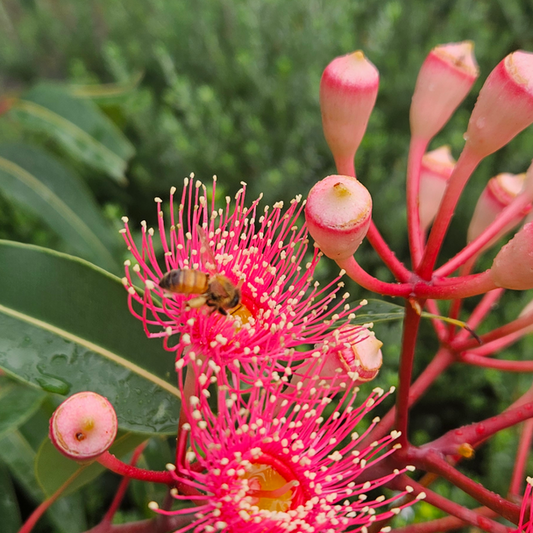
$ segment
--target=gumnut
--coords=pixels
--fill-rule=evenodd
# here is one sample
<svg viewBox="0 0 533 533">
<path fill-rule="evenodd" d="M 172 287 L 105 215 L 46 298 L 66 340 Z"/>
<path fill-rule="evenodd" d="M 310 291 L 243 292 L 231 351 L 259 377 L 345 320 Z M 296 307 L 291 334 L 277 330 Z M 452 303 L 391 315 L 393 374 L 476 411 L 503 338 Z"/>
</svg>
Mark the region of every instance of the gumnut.
<svg viewBox="0 0 533 533">
<path fill-rule="evenodd" d="M 470 40 L 464 42 L 439 45 L 430 52 L 422 65 L 417 80 L 410 110 L 410 116 L 411 132 L 413 136 L 429 140 L 439 132 L 468 93 L 478 76 L 479 70 L 473 52 L 473 44 Z"/>
<path fill-rule="evenodd" d="M 323 73 L 320 84 L 320 101 L 324 134 L 327 142 L 333 155 L 339 172 L 347 172 L 346 168 L 353 165 L 353 159 L 365 132 L 371 112 L 375 104 L 379 83 L 379 74 L 377 69 L 364 55 L 361 50 L 350 54 L 336 58 L 327 66 Z"/>
<path fill-rule="evenodd" d="M 436 215 L 446 188 L 448 180 L 452 173 L 455 165 L 455 161 L 451 154 L 450 148 L 446 145 L 425 154 L 422 159 L 420 177 L 419 200 L 419 211 L 420 223 L 423 230 L 427 230 Z"/>
<path fill-rule="evenodd" d="M 481 158 L 494 152 L 506 144 L 514 137 L 533 122 L 533 53 L 521 51 L 515 51 L 504 58 L 489 75 L 482 88 L 470 119 L 465 137 L 467 147 Z"/>
<path fill-rule="evenodd" d="M 355 252 L 366 235 L 371 221 L 372 201 L 369 191 L 356 179 L 348 176 L 336 175 L 331 175 L 318 182 L 310 191 L 306 202 L 305 213 L 307 226 L 311 235 L 324 254 L 333 260 L 349 258 Z"/>
<path fill-rule="evenodd" d="M 78 393 L 73 395 L 60 404 L 51 417 L 49 436 L 55 447 L 64 455 L 79 462 L 83 462 L 93 460 L 109 449 L 116 437 L 118 426 L 115 410 L 109 401 L 104 397 L 96 393 L 87 391 Z"/>
<path fill-rule="evenodd" d="M 490 274 L 496 286 L 508 289 L 519 290 L 525 290 L 533 288 L 533 223 L 527 223 L 516 234 L 499 252 L 495 258 L 491 267 Z"/>
</svg>

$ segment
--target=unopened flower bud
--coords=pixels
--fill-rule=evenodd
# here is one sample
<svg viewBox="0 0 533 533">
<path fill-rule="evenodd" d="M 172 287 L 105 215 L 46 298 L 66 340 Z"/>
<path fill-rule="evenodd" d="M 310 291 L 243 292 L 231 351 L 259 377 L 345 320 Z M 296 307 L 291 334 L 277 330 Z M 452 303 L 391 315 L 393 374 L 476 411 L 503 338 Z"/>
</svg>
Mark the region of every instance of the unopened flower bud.
<svg viewBox="0 0 533 533">
<path fill-rule="evenodd" d="M 533 288 L 533 223 L 528 223 L 521 228 L 516 234 L 499 252 L 495 258 L 492 267 L 490 271 L 492 279 L 497 286 L 508 289 L 521 290 L 525 290 Z"/>
<path fill-rule="evenodd" d="M 356 179 L 348 176 L 333 175 L 325 178 L 317 183 L 311 190 L 307 199 L 305 210 L 306 221 L 309 232 L 324 254 L 332 259 L 344 259 L 353 255 L 366 235 L 371 221 L 372 201 L 369 191 Z"/>
<path fill-rule="evenodd" d="M 320 378 L 349 379 L 356 385 L 373 380 L 377 376 L 382 364 L 382 355 L 381 348 L 383 343 L 376 338 L 373 332 L 363 326 L 345 325 L 334 331 L 326 341 L 326 345 L 329 349 L 325 353 L 325 360 L 320 372 Z"/>
<path fill-rule="evenodd" d="M 411 132 L 413 136 L 430 140 L 439 132 L 468 93 L 477 78 L 479 71 L 473 52 L 473 44 L 470 40 L 458 43 L 451 43 L 437 46 L 429 53 L 422 66 L 418 75 L 410 111 Z"/>
<path fill-rule="evenodd" d="M 516 51 L 503 59 L 490 74 L 482 88 L 468 124 L 468 128 L 465 135 L 466 145 L 480 157 L 484 157 L 494 152 L 506 144 L 515 136 L 533 122 L 533 54 L 522 51 Z"/>
<path fill-rule="evenodd" d="M 455 165 L 455 161 L 451 154 L 449 146 L 443 146 L 435 150 L 426 153 L 423 157 L 421 165 L 419 197 L 419 211 L 420 223 L 423 230 L 426 230 L 433 220 L 437 212 L 446 188 L 448 179 L 453 171 Z"/>
<path fill-rule="evenodd" d="M 320 84 L 320 100 L 323 128 L 326 140 L 333 154 L 339 172 L 347 172 L 346 165 L 353 165 L 353 159 L 363 137 L 372 110 L 376 100 L 379 82 L 379 74 L 376 68 L 364 55 L 361 50 L 350 54 L 336 58 L 327 66 L 323 73 Z"/>
<path fill-rule="evenodd" d="M 93 392 L 80 392 L 66 399 L 54 412 L 50 420 L 50 427 L 49 436 L 54 445 L 63 455 L 80 462 L 92 460 L 106 451 L 112 444 L 116 436 L 118 427 L 116 414 L 112 405 L 105 397 Z"/>
<path fill-rule="evenodd" d="M 467 234 L 467 241 L 470 242 L 477 238 L 514 199 L 521 191 L 524 184 L 525 174 L 516 175 L 508 173 L 502 173 L 490 179 L 477 202 Z M 517 218 L 511 221 L 502 233 L 510 230 L 526 213 L 517 213 Z M 497 237 L 484 247 L 487 248 L 494 244 L 498 237 Z"/>
</svg>

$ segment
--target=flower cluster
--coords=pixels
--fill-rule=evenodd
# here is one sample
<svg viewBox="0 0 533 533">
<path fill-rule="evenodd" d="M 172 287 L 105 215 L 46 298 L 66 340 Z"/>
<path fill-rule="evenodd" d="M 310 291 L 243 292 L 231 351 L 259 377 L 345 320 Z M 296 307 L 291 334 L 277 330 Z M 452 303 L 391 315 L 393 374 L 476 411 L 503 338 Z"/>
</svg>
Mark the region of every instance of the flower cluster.
<svg viewBox="0 0 533 533">
<path fill-rule="evenodd" d="M 176 360 L 186 364 L 193 353 L 211 359 L 217 364 L 245 364 L 262 355 L 268 354 L 280 361 L 292 357 L 295 350 L 305 345 L 314 345 L 321 342 L 335 321 L 353 318 L 353 310 L 345 302 L 348 294 L 339 294 L 343 284 L 339 276 L 322 289 L 312 276 L 320 255 L 316 247 L 310 261 L 304 263 L 308 245 L 307 230 L 296 225 L 303 206 L 300 198 L 295 198 L 285 212 L 281 202 L 260 211 L 260 199 L 245 207 L 245 185 L 237 192 L 234 208 L 227 196 L 225 209 L 215 207 L 214 202 L 208 203 L 206 186 L 192 178 L 186 179 L 179 206 L 174 205 L 174 187 L 170 196 L 170 231 L 166 230 L 161 200 L 157 199 L 159 238 L 163 249 L 164 267 L 159 264 L 154 245 L 154 230 L 142 223 L 142 245 L 137 249 L 126 218 L 123 235 L 136 263 L 132 268 L 127 260 L 124 283 L 128 290 L 131 310 L 143 323 L 149 337 L 164 337 L 165 348 L 176 353 Z M 222 291 L 222 305 L 211 307 L 201 300 L 198 305 L 198 294 Z M 212 281 L 222 278 L 225 286 L 213 288 Z M 238 291 L 238 303 L 224 305 Z M 160 281 L 173 272 L 176 280 Z M 213 182 L 212 197 L 216 197 L 216 177 Z M 307 359 L 309 350 L 300 353 L 300 359 Z M 141 284 L 143 291 L 135 289 L 136 282 Z"/>
</svg>

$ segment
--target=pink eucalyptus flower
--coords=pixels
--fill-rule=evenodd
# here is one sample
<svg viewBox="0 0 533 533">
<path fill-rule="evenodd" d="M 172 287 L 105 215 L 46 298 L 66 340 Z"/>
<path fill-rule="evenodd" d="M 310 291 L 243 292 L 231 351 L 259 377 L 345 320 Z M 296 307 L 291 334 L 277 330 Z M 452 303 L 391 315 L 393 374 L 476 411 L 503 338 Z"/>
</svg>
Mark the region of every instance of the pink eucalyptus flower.
<svg viewBox="0 0 533 533">
<path fill-rule="evenodd" d="M 396 431 L 368 445 L 362 445 L 363 440 L 380 419 L 376 417 L 360 436 L 355 430 L 360 421 L 387 396 L 382 389 L 377 388 L 359 405 L 355 403 L 357 388 L 345 390 L 336 404 L 332 403 L 334 393 L 342 389 L 338 386 L 323 390 L 318 380 L 306 379 L 292 387 L 270 367 L 264 367 L 263 378 L 256 381 L 252 387 L 228 389 L 226 385 L 220 386 L 220 372 L 213 371 L 212 365 L 204 364 L 202 369 L 195 365 L 189 368 L 195 372 L 195 391 L 184 404 L 188 421 L 183 425 L 178 445 L 185 459 L 172 470 L 178 487 L 172 494 L 179 501 L 193 500 L 196 506 L 172 511 L 162 511 L 154 501 L 150 506 L 155 511 L 169 515 L 195 513 L 192 523 L 177 531 L 221 531 L 229 533 L 326 532 L 363 531 L 375 521 L 392 517 L 400 511 L 401 506 L 380 510 L 413 489 L 387 499 L 385 495 L 369 497 L 367 493 L 383 486 L 401 473 L 411 469 L 396 470 L 387 466 L 384 460 L 400 446 L 393 441 L 400 436 Z M 216 390 L 216 403 L 210 396 Z M 217 390 L 212 384 L 219 381 Z M 417 499 L 425 497 L 422 492 Z"/>
<path fill-rule="evenodd" d="M 158 214 L 158 243 L 154 244 L 155 231 L 142 222 L 142 245 L 137 248 L 128 226 L 128 220 L 124 218 L 126 228 L 121 231 L 137 264 L 126 263 L 126 276 L 123 281 L 128 290 L 130 309 L 142 321 L 148 337 L 163 337 L 165 348 L 175 352 L 179 368 L 190 360 L 190 355 L 211 358 L 218 364 L 249 361 L 261 354 L 275 354 L 281 359 L 290 357 L 295 348 L 305 343 L 312 345 L 320 343 L 335 320 L 349 318 L 351 312 L 345 301 L 347 294 L 335 300 L 342 285 L 339 277 L 321 289 L 312 277 L 320 255 L 316 248 L 309 263 L 304 260 L 308 245 L 307 229 L 295 226 L 303 208 L 299 198 L 293 200 L 287 210 L 283 210 L 283 202 L 259 210 L 259 199 L 245 208 L 245 186 L 237 193 L 233 210 L 227 196 L 225 209 L 216 209 L 214 203 L 208 204 L 206 188 L 200 182 L 186 179 L 179 207 L 174 205 L 175 188 L 171 190 L 169 231 L 165 226 L 161 200 L 156 198 Z M 221 274 L 234 290 L 241 291 L 241 302 L 237 306 L 217 312 L 216 308 L 205 305 L 205 295 L 197 294 L 205 290 L 206 274 L 213 278 Z M 181 291 L 170 293 L 159 285 L 165 274 L 176 269 L 190 269 L 199 278 L 197 291 Z M 161 245 L 164 259 L 158 260 L 155 252 Z M 136 290 L 135 284 L 143 286 L 144 291 Z M 202 233 L 207 237 L 208 243 L 202 242 Z M 213 198 L 217 183 L 213 181 Z"/>
</svg>

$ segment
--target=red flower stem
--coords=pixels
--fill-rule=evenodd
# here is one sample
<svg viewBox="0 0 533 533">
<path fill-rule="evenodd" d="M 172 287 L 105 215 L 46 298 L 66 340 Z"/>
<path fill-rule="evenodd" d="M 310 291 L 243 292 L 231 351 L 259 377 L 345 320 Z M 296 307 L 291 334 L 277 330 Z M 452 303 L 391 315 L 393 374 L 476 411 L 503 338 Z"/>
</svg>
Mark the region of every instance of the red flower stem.
<svg viewBox="0 0 533 533">
<path fill-rule="evenodd" d="M 335 161 L 337 169 L 337 173 L 340 175 L 350 176 L 356 178 L 354 163 L 354 157 L 344 157 L 342 158 L 336 158 Z"/>
<path fill-rule="evenodd" d="M 476 511 L 468 509 L 439 495 L 406 476 L 403 475 L 394 479 L 394 484 L 396 489 L 403 490 L 409 485 L 414 488 L 416 494 L 423 492 L 426 494 L 425 501 L 435 507 L 472 525 L 490 533 L 510 533 L 509 529 L 485 516 L 480 515 Z M 519 507 L 512 505 L 517 508 L 519 514 Z"/>
<path fill-rule="evenodd" d="M 443 518 L 432 520 L 427 522 L 411 524 L 401 528 L 395 528 L 393 533 L 441 533 L 462 528 L 467 524 L 462 520 L 454 516 L 448 516 Z M 471 510 L 480 516 L 488 518 L 493 518 L 497 516 L 495 512 L 485 507 L 481 507 Z"/>
<path fill-rule="evenodd" d="M 407 217 L 409 244 L 411 253 L 412 266 L 416 268 L 420 262 L 423 254 L 423 246 L 424 240 L 420 225 L 419 208 L 419 200 L 420 174 L 422 158 L 427 148 L 428 140 L 415 137 L 411 137 L 408 160 L 407 173 L 407 201 Z"/>
<path fill-rule="evenodd" d="M 496 288 L 489 271 L 460 278 L 455 278 L 443 280 L 439 280 L 429 283 L 417 280 L 411 283 L 405 283 L 399 284 L 383 282 L 370 275 L 357 263 L 353 257 L 337 260 L 339 267 L 345 270 L 348 276 L 357 283 L 368 290 L 376 293 L 396 297 L 428 299 L 441 299 L 446 300 L 473 296 L 487 292 Z"/>
<path fill-rule="evenodd" d="M 531 203 L 531 197 L 529 193 L 522 193 L 515 198 L 494 220 L 478 237 L 466 246 L 454 257 L 439 268 L 434 273 L 435 276 L 447 276 L 453 272 L 472 258 L 488 243 L 494 238 L 503 235 L 503 231 L 511 221 L 515 220 L 516 226 L 525 215 L 527 210 Z"/>
<path fill-rule="evenodd" d="M 169 471 L 154 471 L 142 469 L 124 463 L 108 452 L 105 452 L 96 459 L 96 460 L 105 467 L 114 472 L 122 476 L 143 481 L 165 484 L 171 486 L 175 485 L 175 480 Z"/>
<path fill-rule="evenodd" d="M 61 495 L 66 488 L 72 483 L 73 479 L 71 478 L 62 485 L 48 498 L 43 501 L 32 513 L 26 521 L 19 530 L 18 533 L 30 533 L 38 521 L 42 516 L 49 508 Z"/>
<path fill-rule="evenodd" d="M 457 455 L 459 445 L 467 443 L 474 447 L 491 436 L 500 431 L 533 417 L 533 402 L 529 401 L 510 408 L 503 412 L 486 420 L 465 426 L 449 431 L 445 434 L 437 439 L 419 448 L 415 455 L 420 458 L 427 454 Z"/>
<path fill-rule="evenodd" d="M 522 487 L 525 479 L 525 471 L 530 450 L 533 439 L 533 418 L 525 421 L 523 425 L 517 450 L 513 472 L 508 495 L 520 498 L 523 491 Z"/>
<path fill-rule="evenodd" d="M 461 354 L 460 358 L 461 362 L 471 365 L 486 368 L 491 368 L 509 372 L 533 372 L 533 361 L 518 361 L 494 359 L 489 358 L 469 352 Z"/>
<path fill-rule="evenodd" d="M 409 280 L 411 276 L 411 272 L 397 259 L 396 255 L 392 252 L 374 224 L 372 219 L 367 234 L 367 238 L 376 252 L 398 281 L 405 282 Z M 346 175 L 356 178 L 356 174 L 354 164 L 354 159 L 350 157 L 336 160 L 337 172 L 341 175 Z"/>
<path fill-rule="evenodd" d="M 519 331 L 529 326 L 533 325 L 533 312 L 530 312 L 501 327 L 494 330 L 486 334 L 479 336 L 483 344 L 505 337 L 505 336 Z M 457 339 L 452 342 L 450 346 L 455 352 L 467 351 L 480 345 L 476 339 L 465 338 L 467 339 Z"/>
<path fill-rule="evenodd" d="M 478 155 L 470 151 L 467 144 L 463 150 L 448 181 L 447 187 L 431 230 L 423 256 L 416 273 L 423 279 L 429 280 L 455 209 L 460 196 L 470 176 L 481 160 Z"/>
<path fill-rule="evenodd" d="M 405 305 L 405 313 L 403 334 L 402 341 L 402 348 L 399 367 L 399 384 L 396 405 L 395 428 L 402 432 L 399 438 L 399 442 L 404 448 L 407 444 L 407 437 L 409 410 L 409 400 L 411 384 L 413 363 L 414 359 L 417 335 L 421 317 L 416 308 L 415 303 L 408 300 Z"/>
<path fill-rule="evenodd" d="M 432 443 L 424 446 L 429 449 L 418 449 L 411 447 L 408 454 L 408 459 L 418 468 L 437 474 L 450 482 L 471 496 L 483 505 L 493 510 L 501 516 L 518 525 L 520 513 L 520 506 L 512 503 L 498 495 L 486 489 L 480 484 L 461 473 L 446 461 L 441 453 L 431 448 Z M 437 505 L 436 506 L 456 516 L 462 518 L 459 514 L 442 508 Z M 435 504 L 427 497 L 427 502 Z"/>
<path fill-rule="evenodd" d="M 505 290 L 500 288 L 499 288 L 485 294 L 474 310 L 471 314 L 467 322 L 468 325 L 471 330 L 475 330 L 485 317 L 492 309 L 493 307 L 503 294 Z M 469 339 L 471 336 L 469 330 L 463 329 L 456 334 L 455 341 Z"/>
<path fill-rule="evenodd" d="M 376 252 L 398 281 L 403 282 L 407 282 L 412 277 L 412 273 L 397 258 L 386 243 L 372 220 L 367 234 L 367 238 Z"/>
<path fill-rule="evenodd" d="M 118 489 L 108 510 L 102 521 L 111 522 L 121 503 L 126 493 L 130 480 L 128 477 L 124 477 L 121 481 L 119 485 Z M 135 449 L 130 462 L 130 466 L 135 466 L 139 458 L 143 452 L 145 448 L 147 443 L 145 442 L 140 445 Z"/>
<path fill-rule="evenodd" d="M 454 358 L 451 352 L 445 348 L 441 348 L 426 368 L 411 386 L 409 392 L 408 407 L 412 407 L 430 386 L 449 365 L 453 363 Z M 393 407 L 381 420 L 379 424 L 374 429 L 363 441 L 362 447 L 373 441 L 378 440 L 388 433 L 392 428 L 397 408 Z"/>
</svg>

